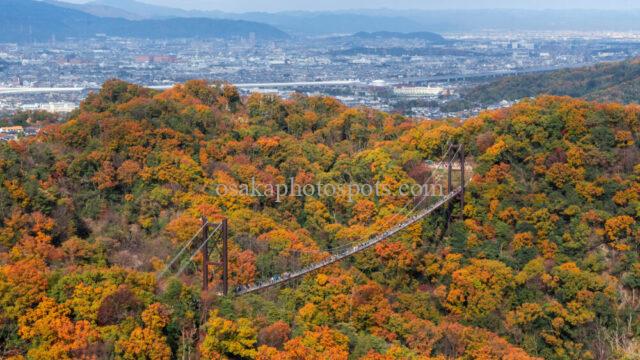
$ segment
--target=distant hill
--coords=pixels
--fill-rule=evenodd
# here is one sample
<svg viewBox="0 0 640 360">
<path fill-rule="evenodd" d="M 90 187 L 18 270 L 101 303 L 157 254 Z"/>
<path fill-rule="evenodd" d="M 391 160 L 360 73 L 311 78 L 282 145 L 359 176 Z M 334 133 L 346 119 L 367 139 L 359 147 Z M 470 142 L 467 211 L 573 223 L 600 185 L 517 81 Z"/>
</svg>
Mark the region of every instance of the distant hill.
<svg viewBox="0 0 640 360">
<path fill-rule="evenodd" d="M 187 10 L 177 8 L 153 5 L 133 0 L 94 0 L 86 4 L 68 4 L 73 8 L 98 16 L 103 16 L 105 8 L 122 10 L 124 14 L 133 14 L 136 18 L 147 19 L 161 19 L 175 17 L 200 17 L 218 19 L 229 19 L 250 21 L 268 24 L 288 32 L 305 35 L 344 34 L 350 34 L 362 31 L 370 32 L 387 31 L 416 32 L 428 30 L 427 26 L 403 16 L 378 14 L 374 15 L 362 14 L 355 12 L 311 12 L 295 11 L 274 13 L 258 12 L 236 13 L 228 13 L 220 11 L 209 11 Z M 131 18 L 131 15 L 117 15 L 117 17 Z"/>
<path fill-rule="evenodd" d="M 258 39 L 272 39 L 287 38 L 287 34 L 272 26 L 255 22 L 236 20 L 197 18 L 178 18 L 134 21 L 121 18 L 98 17 L 84 12 L 66 7 L 62 7 L 38 1 L 24 0 L 1 0 L 0 5 L 0 42 L 16 42 L 49 41 L 54 37 L 60 39 L 72 37 L 77 38 L 91 37 L 97 34 L 105 34 L 111 36 L 150 38 L 227 38 L 247 36 L 253 32 Z"/>
<path fill-rule="evenodd" d="M 360 46 L 351 48 L 331 51 L 331 54 L 335 56 L 353 56 L 357 55 L 378 56 L 458 56 L 473 56 L 478 54 L 470 50 L 445 48 L 427 47 L 415 48 L 393 47 L 389 48 L 383 47 L 367 47 Z"/>
<path fill-rule="evenodd" d="M 350 34 L 361 32 L 379 32 L 392 30 L 402 32 L 418 32 L 429 29 L 423 25 L 406 17 L 396 16 L 372 15 L 353 13 L 325 12 L 309 12 L 297 11 L 273 13 L 260 12 L 232 13 L 217 11 L 186 10 L 178 8 L 154 5 L 132 0 L 94 0 L 85 4 L 74 4 L 57 1 L 56 5 L 74 9 L 97 16 L 103 16 L 118 17 L 133 20 L 147 19 L 188 18 L 233 19 L 268 24 L 288 32 L 303 35 Z M 51 3 L 56 0 L 46 0 Z"/>
<path fill-rule="evenodd" d="M 435 43 L 441 43 L 446 41 L 445 38 L 438 34 L 431 32 L 416 32 L 404 33 L 398 32 L 381 31 L 377 32 L 359 32 L 351 36 L 353 37 L 363 39 L 406 39 L 408 40 L 413 39 L 417 39 Z"/>
<path fill-rule="evenodd" d="M 586 67 L 507 77 L 496 81 L 469 89 L 462 94 L 463 100 L 449 106 L 460 108 L 466 108 L 476 106 L 485 106 L 505 100 L 511 101 L 542 94 L 563 95 L 607 102 L 618 102 L 625 103 L 640 102 L 640 58 L 627 61 L 611 63 L 604 63 Z"/>
<path fill-rule="evenodd" d="M 135 13 L 133 13 L 125 10 L 121 8 L 104 5 L 95 2 L 83 4 L 68 3 L 68 2 L 53 0 L 41 0 L 55 6 L 78 10 L 95 16 L 102 17 L 124 18 L 130 20 L 141 20 L 145 18 Z"/>
<path fill-rule="evenodd" d="M 95 6 L 105 6 L 107 7 L 121 9 L 143 18 L 157 18 L 180 17 L 209 17 L 201 12 L 195 11 L 191 11 L 175 8 L 160 6 L 141 2 L 133 0 L 94 0 L 82 6 L 88 7 Z"/>
<path fill-rule="evenodd" d="M 401 32 L 417 32 L 424 31 L 447 32 L 494 30 L 510 31 L 527 30 L 531 31 L 542 30 L 619 31 L 640 30 L 640 10 L 536 10 L 500 9 L 438 10 L 398 10 L 384 9 L 372 10 L 360 9 L 337 11 L 293 11 L 273 13 L 258 12 L 240 13 L 227 13 L 220 11 L 205 11 L 189 10 L 148 4 L 134 0 L 94 0 L 88 4 L 78 5 L 82 10 L 95 15 L 103 16 L 104 12 L 100 7 L 117 8 L 141 18 L 196 17 L 219 18 L 253 21 L 269 24 L 289 32 L 310 35 L 345 34 L 360 32 L 396 31 Z"/>
<path fill-rule="evenodd" d="M 432 29 L 427 26 L 404 17 L 396 16 L 376 16 L 354 13 L 316 12 L 284 12 L 282 13 L 261 13 L 227 14 L 230 18 L 242 19 L 267 23 L 289 32 L 294 33 L 310 35 L 345 34 L 351 34 L 359 32 L 377 32 L 386 31 L 409 32 L 418 32 Z"/>
</svg>

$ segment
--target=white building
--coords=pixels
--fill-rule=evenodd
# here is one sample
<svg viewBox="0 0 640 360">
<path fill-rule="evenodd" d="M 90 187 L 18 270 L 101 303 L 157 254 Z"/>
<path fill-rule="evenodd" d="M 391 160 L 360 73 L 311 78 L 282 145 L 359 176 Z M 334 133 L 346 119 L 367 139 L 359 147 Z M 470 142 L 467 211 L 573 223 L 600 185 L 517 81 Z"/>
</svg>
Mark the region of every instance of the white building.
<svg viewBox="0 0 640 360">
<path fill-rule="evenodd" d="M 53 113 L 68 113 L 76 109 L 78 105 L 73 103 L 67 102 L 51 102 L 47 103 L 40 104 L 38 103 L 34 104 L 24 104 L 20 106 L 21 109 L 27 111 L 35 111 L 42 110 L 47 111 Z"/>
<path fill-rule="evenodd" d="M 410 97 L 435 97 L 440 95 L 444 92 L 444 88 L 440 87 L 401 87 L 397 88 L 394 88 L 394 94 L 399 96 Z"/>
<path fill-rule="evenodd" d="M 375 80 L 371 82 L 371 86 L 376 87 L 386 87 L 387 85 L 386 81 L 384 80 Z"/>
</svg>

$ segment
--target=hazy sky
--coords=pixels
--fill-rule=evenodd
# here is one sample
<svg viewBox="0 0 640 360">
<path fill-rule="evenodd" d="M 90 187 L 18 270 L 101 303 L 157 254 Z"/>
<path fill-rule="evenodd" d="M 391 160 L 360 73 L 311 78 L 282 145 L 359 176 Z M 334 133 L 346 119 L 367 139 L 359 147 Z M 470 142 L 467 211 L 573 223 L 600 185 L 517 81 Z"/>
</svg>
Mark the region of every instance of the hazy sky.
<svg viewBox="0 0 640 360">
<path fill-rule="evenodd" d="M 484 8 L 514 8 L 537 9 L 572 9 L 576 8 L 589 9 L 635 9 L 640 8 L 640 1 L 636 0 L 312 0 L 179 0 L 138 0 L 147 3 L 189 9 L 201 9 L 231 11 L 271 11 L 294 10 L 333 10 L 363 8 L 421 9 Z M 68 0 L 66 1 L 82 3 L 89 0 Z"/>
</svg>

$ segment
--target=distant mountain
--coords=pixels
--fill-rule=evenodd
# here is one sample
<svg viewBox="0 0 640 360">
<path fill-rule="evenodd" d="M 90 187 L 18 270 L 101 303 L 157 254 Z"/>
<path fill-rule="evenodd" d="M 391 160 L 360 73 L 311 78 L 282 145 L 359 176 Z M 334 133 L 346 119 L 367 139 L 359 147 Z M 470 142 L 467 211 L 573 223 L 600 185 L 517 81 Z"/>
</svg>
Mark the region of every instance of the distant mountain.
<svg viewBox="0 0 640 360">
<path fill-rule="evenodd" d="M 544 94 L 578 97 L 596 101 L 629 103 L 640 102 L 640 58 L 627 61 L 611 63 L 605 63 L 587 67 L 507 77 L 487 84 L 478 86 L 462 93 L 463 100 L 455 104 L 450 105 L 459 108 L 454 110 L 476 106 L 485 106 L 505 100 L 511 101 Z"/>
<path fill-rule="evenodd" d="M 125 37 L 150 38 L 219 38 L 246 37 L 253 33 L 259 39 L 278 39 L 287 38 L 287 34 L 272 26 L 254 22 L 235 20 L 196 18 L 178 18 L 135 21 L 119 18 L 98 17 L 78 10 L 57 6 L 44 2 L 28 0 L 0 0 L 0 42 L 17 42 L 48 41 L 53 38 L 60 39 L 72 37 L 77 38 L 84 38 L 100 34 Z"/>
<path fill-rule="evenodd" d="M 66 7 L 103 17 L 115 17 L 133 20 L 147 19 L 190 18 L 232 19 L 263 23 L 273 26 L 293 34 L 317 36 L 343 34 L 396 32 L 400 33 L 439 32 L 472 32 L 488 30 L 509 31 L 569 30 L 584 31 L 619 31 L 640 30 L 640 10 L 623 11 L 615 10 L 522 10 L 502 9 L 480 10 L 393 10 L 389 9 L 371 10 L 351 10 L 327 12 L 295 11 L 272 13 L 259 12 L 237 13 L 228 13 L 220 11 L 206 11 L 190 10 L 154 5 L 132 0 L 94 0 L 85 4 L 65 4 Z M 61 0 L 45 0 L 58 1 L 57 5 L 62 5 Z"/>
<path fill-rule="evenodd" d="M 87 6 L 106 6 L 112 8 L 117 8 L 136 15 L 143 18 L 157 18 L 180 17 L 211 17 L 204 13 L 205 12 L 182 10 L 182 9 L 153 5 L 133 0 L 94 0 L 84 5 Z"/>
<path fill-rule="evenodd" d="M 431 10 L 398 10 L 386 9 L 370 10 L 362 9 L 327 12 L 314 12 L 294 11 L 274 13 L 255 12 L 245 13 L 227 13 L 219 11 L 191 11 L 148 4 L 133 0 L 93 0 L 83 11 L 102 16 L 89 6 L 102 6 L 121 9 L 142 18 L 193 17 L 222 18 L 253 21 L 269 24 L 289 32 L 311 35 L 344 34 L 363 32 L 393 31 L 398 32 L 417 32 L 424 31 L 447 32 L 494 30 L 510 31 L 527 30 L 573 30 L 592 31 L 615 30 L 619 31 L 640 30 L 640 10 L 623 11 L 619 10 L 525 10 L 509 9 Z"/>
<path fill-rule="evenodd" d="M 411 48 L 395 47 L 358 47 L 331 51 L 331 54 L 335 56 L 353 56 L 357 55 L 380 56 L 393 56 L 397 57 L 402 56 L 477 56 L 478 54 L 470 50 L 446 48 L 428 47 Z"/>
<path fill-rule="evenodd" d="M 361 32 L 380 32 L 384 31 L 405 32 L 418 32 L 432 30 L 427 26 L 404 17 L 390 16 L 374 16 L 352 13 L 316 12 L 284 12 L 282 13 L 261 13 L 227 14 L 232 18 L 263 22 L 275 26 L 288 32 L 309 35 L 350 34 Z"/>
<path fill-rule="evenodd" d="M 416 32 L 404 33 L 398 32 L 381 31 L 377 32 L 359 32 L 351 36 L 355 38 L 376 40 L 374 39 L 408 39 L 406 40 L 417 39 L 422 40 L 434 43 L 441 43 L 446 41 L 445 38 L 438 34 L 431 32 Z"/>
<path fill-rule="evenodd" d="M 145 18 L 134 13 L 121 9 L 122 8 L 108 6 L 95 3 L 78 4 L 61 1 L 51 0 L 41 0 L 55 6 L 78 10 L 95 16 L 102 17 L 122 18 L 130 20 L 141 20 Z"/>
<path fill-rule="evenodd" d="M 332 12 L 287 12 L 271 13 L 259 12 L 237 13 L 227 13 L 219 11 L 206 11 L 186 10 L 149 4 L 133 0 L 95 0 L 86 4 L 79 5 L 73 4 L 74 8 L 92 14 L 102 16 L 94 10 L 98 6 L 120 9 L 139 18 L 146 19 L 153 19 L 179 17 L 203 17 L 217 19 L 222 18 L 258 22 L 268 24 L 288 32 L 306 35 L 349 34 L 363 31 L 368 32 L 390 31 L 407 32 L 416 32 L 429 30 L 429 27 L 403 16 L 387 16 L 379 14 L 373 15 L 354 13 Z M 121 17 L 130 18 L 130 16 L 118 16 Z"/>
</svg>

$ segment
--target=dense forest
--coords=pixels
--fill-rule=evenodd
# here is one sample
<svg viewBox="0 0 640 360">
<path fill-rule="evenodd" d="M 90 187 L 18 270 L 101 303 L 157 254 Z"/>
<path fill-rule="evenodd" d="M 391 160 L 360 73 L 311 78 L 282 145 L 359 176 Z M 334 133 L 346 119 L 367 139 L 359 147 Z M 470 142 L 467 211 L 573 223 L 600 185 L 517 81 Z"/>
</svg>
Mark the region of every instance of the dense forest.
<svg viewBox="0 0 640 360">
<path fill-rule="evenodd" d="M 559 70 L 542 73 L 512 76 L 471 88 L 462 92 L 461 100 L 452 101 L 444 107 L 449 111 L 457 111 L 477 106 L 485 106 L 495 104 L 503 100 L 514 101 L 543 94 L 578 97 L 593 101 L 631 103 L 640 101 L 640 58 L 621 62 L 602 63 L 587 67 Z"/>
<path fill-rule="evenodd" d="M 640 352 L 640 229 L 637 222 L 640 211 L 640 105 L 598 104 L 566 97 L 545 96 L 466 120 L 433 121 L 412 119 L 365 109 L 349 109 L 332 98 L 296 96 L 286 100 L 258 93 L 243 99 L 233 86 L 194 80 L 160 93 L 113 79 L 87 98 L 67 122 L 47 126 L 35 137 L 0 144 L 0 357 L 11 359 L 61 359 L 94 358 L 149 359 L 227 359 L 637 359 Z M 293 263 L 311 263 L 322 251 L 379 231 L 395 214 L 402 213 L 407 199 L 395 196 L 317 197 L 258 198 L 212 192 L 212 184 L 281 183 L 292 176 L 298 183 L 384 183 L 393 188 L 402 183 L 422 183 L 431 170 L 424 161 L 441 157 L 449 142 L 464 143 L 476 170 L 462 210 L 456 202 L 450 227 L 442 210 L 375 248 L 283 287 L 240 297 L 221 297 L 200 291 L 198 259 L 184 275 L 158 280 L 157 275 L 177 248 L 197 232 L 202 216 L 215 220 L 229 218 L 231 286 L 287 270 Z M 212 288 L 220 283 L 220 269 L 211 265 Z"/>
</svg>

